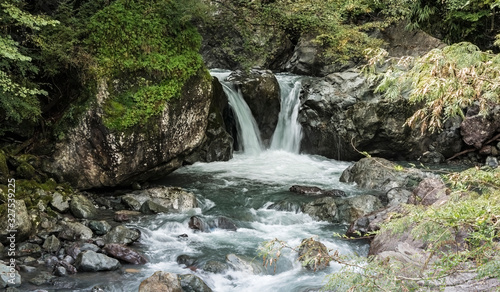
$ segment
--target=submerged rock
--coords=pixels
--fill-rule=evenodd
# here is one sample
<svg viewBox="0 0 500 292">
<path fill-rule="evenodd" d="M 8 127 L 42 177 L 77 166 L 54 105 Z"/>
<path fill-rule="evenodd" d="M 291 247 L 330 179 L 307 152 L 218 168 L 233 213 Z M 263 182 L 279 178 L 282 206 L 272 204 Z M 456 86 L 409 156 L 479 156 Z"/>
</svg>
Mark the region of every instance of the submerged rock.
<svg viewBox="0 0 500 292">
<path fill-rule="evenodd" d="M 263 266 L 261 261 L 243 256 L 238 255 L 234 254 L 228 254 L 226 257 L 226 262 L 229 267 L 237 271 L 241 271 L 256 275 L 261 274 L 265 274 L 267 269 Z"/>
<path fill-rule="evenodd" d="M 188 224 L 189 228 L 203 232 L 209 232 L 216 228 L 233 231 L 237 231 L 237 226 L 229 219 L 225 217 L 221 216 L 215 219 L 216 220 L 211 220 L 207 221 L 197 216 L 192 216 L 190 219 Z"/>
</svg>

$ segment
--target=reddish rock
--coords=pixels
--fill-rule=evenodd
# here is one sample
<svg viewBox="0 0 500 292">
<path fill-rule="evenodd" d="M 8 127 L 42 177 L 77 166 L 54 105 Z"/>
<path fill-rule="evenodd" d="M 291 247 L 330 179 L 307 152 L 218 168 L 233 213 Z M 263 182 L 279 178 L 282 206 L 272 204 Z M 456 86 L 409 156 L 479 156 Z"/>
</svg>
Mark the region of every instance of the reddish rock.
<svg viewBox="0 0 500 292">
<path fill-rule="evenodd" d="M 112 257 L 132 264 L 146 264 L 148 261 L 145 256 L 131 248 L 121 244 L 111 243 L 113 244 L 106 244 L 103 249 L 103 251 Z"/>
</svg>

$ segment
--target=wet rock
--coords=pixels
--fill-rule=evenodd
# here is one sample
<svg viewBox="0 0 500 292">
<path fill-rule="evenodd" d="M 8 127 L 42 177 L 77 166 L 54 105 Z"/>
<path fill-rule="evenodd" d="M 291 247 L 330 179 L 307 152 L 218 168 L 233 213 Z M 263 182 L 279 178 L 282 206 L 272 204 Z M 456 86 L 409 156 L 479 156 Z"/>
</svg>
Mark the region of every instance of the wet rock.
<svg viewBox="0 0 500 292">
<path fill-rule="evenodd" d="M 296 185 L 292 185 L 294 186 L 290 187 L 289 191 L 292 192 L 300 194 L 305 194 L 320 195 L 322 190 L 320 188 L 312 186 L 306 186 Z"/>
<path fill-rule="evenodd" d="M 56 267 L 54 271 L 54 275 L 60 277 L 64 277 L 68 275 L 68 274 L 67 270 L 63 267 L 61 266 L 57 266 L 59 267 Z"/>
<path fill-rule="evenodd" d="M 43 271 L 36 276 L 30 279 L 29 282 L 37 286 L 46 285 L 46 284 L 50 284 L 51 282 L 55 277 L 55 276 L 47 272 Z"/>
<path fill-rule="evenodd" d="M 190 267 L 195 265 L 197 263 L 197 259 L 188 255 L 179 255 L 176 260 L 179 265 L 185 265 L 186 267 Z"/>
<path fill-rule="evenodd" d="M 97 221 L 93 220 L 89 222 L 88 227 L 97 235 L 103 235 L 110 231 L 111 229 L 111 225 L 105 221 L 101 220 L 102 221 Z"/>
<path fill-rule="evenodd" d="M 324 269 L 329 266 L 330 259 L 329 255 L 328 250 L 325 245 L 320 242 L 311 238 L 302 240 L 301 244 L 298 251 L 299 260 L 306 269 L 315 271 Z"/>
<path fill-rule="evenodd" d="M 69 204 L 70 198 L 68 197 L 65 198 L 62 194 L 58 192 L 54 192 L 52 195 L 52 199 L 50 203 L 53 209 L 57 211 L 57 212 L 64 213 L 68 211 L 70 207 Z"/>
<path fill-rule="evenodd" d="M 304 205 L 302 209 L 303 212 L 317 219 L 332 222 L 336 222 L 337 214 L 337 206 L 334 198 L 330 197 L 325 197 L 314 200 L 314 201 Z"/>
<path fill-rule="evenodd" d="M 148 261 L 145 256 L 131 248 L 121 244 L 106 244 L 103 249 L 104 252 L 112 257 L 126 262 L 131 264 L 142 265 L 147 263 Z"/>
<path fill-rule="evenodd" d="M 16 269 L 14 265 L 5 265 L 0 263 L 0 288 L 13 287 L 19 287 L 21 284 L 21 276 Z"/>
<path fill-rule="evenodd" d="M 151 276 L 145 280 L 141 282 L 139 288 L 139 292 L 156 292 L 160 291 L 171 292 L 183 292 L 181 284 L 176 274 L 169 273 L 161 271 L 157 271 Z"/>
<path fill-rule="evenodd" d="M 294 185 L 288 190 L 291 192 L 302 194 L 310 196 L 324 196 L 339 197 L 343 197 L 347 196 L 347 194 L 341 190 L 334 189 L 330 190 L 324 190 L 320 188 L 313 186 L 308 186 Z"/>
<path fill-rule="evenodd" d="M 205 271 L 218 274 L 223 273 L 229 269 L 228 264 L 222 262 L 216 261 L 208 261 L 203 265 L 202 269 Z"/>
<path fill-rule="evenodd" d="M 40 256 L 42 249 L 40 245 L 28 242 L 21 242 L 17 247 L 17 251 L 16 256 L 22 257 L 25 256 L 31 255 L 36 256 Z"/>
<path fill-rule="evenodd" d="M 291 202 L 287 200 L 283 200 L 269 205 L 267 209 L 273 209 L 279 211 L 285 211 L 298 213 L 301 209 L 301 204 L 293 202 Z"/>
<path fill-rule="evenodd" d="M 440 199 L 447 196 L 449 189 L 445 185 L 441 179 L 433 178 L 427 178 L 422 180 L 419 184 L 414 190 L 408 201 L 409 204 L 429 206 L 431 205 Z"/>
<path fill-rule="evenodd" d="M 95 218 L 97 215 L 97 210 L 93 204 L 89 199 L 82 195 L 74 195 L 71 200 L 70 205 L 70 210 L 71 212 L 76 218 L 91 219 Z"/>
<path fill-rule="evenodd" d="M 147 200 L 147 201 L 143 203 L 140 209 L 140 212 L 144 214 L 149 214 L 147 215 L 162 213 L 168 213 L 172 210 L 170 208 L 166 207 L 163 206 L 151 200 Z"/>
<path fill-rule="evenodd" d="M 78 222 L 64 221 L 60 223 L 63 227 L 62 231 L 59 234 L 59 238 L 67 240 L 77 241 L 78 240 L 87 240 L 92 238 L 93 234 L 91 229 L 82 224 Z"/>
<path fill-rule="evenodd" d="M 216 228 L 228 230 L 232 231 L 236 231 L 237 229 L 236 225 L 231 220 L 227 218 L 222 216 L 217 218 L 217 219 L 209 221 L 208 222 L 201 218 L 197 216 L 192 216 L 190 219 L 188 224 L 189 228 L 196 230 L 199 230 L 203 232 L 209 232 L 213 229 Z"/>
<path fill-rule="evenodd" d="M 139 230 L 134 229 L 130 229 L 122 225 L 120 225 L 115 227 L 104 236 L 103 239 L 106 243 L 116 243 L 121 244 L 128 245 L 136 241 L 140 238 L 140 234 Z"/>
<path fill-rule="evenodd" d="M 53 235 L 51 235 L 45 240 L 43 245 L 43 249 L 49 252 L 53 253 L 57 252 L 60 248 L 61 247 L 61 243 L 58 238 Z"/>
<path fill-rule="evenodd" d="M 116 211 L 114 215 L 114 221 L 119 222 L 124 222 L 129 221 L 133 218 L 142 215 L 142 213 L 138 211 L 122 210 L 118 211 Z"/>
<path fill-rule="evenodd" d="M 91 250 L 87 250 L 80 253 L 76 259 L 75 263 L 75 267 L 76 267 L 78 271 L 87 272 L 105 271 L 116 270 L 121 266 L 118 260 L 109 257 L 103 254 L 97 253 Z"/>
<path fill-rule="evenodd" d="M 189 228 L 196 230 L 198 230 L 204 232 L 209 232 L 210 230 L 210 226 L 203 220 L 197 216 L 192 216 L 190 219 L 188 224 Z"/>
<path fill-rule="evenodd" d="M 381 209 L 383 206 L 379 199 L 377 197 L 370 195 L 361 195 L 343 199 L 336 199 L 335 202 L 337 206 L 337 211 L 336 222 L 345 222 L 350 223 L 359 218 L 374 211 Z"/>
<path fill-rule="evenodd" d="M 235 231 L 237 230 L 237 227 L 234 222 L 232 222 L 229 218 L 221 216 L 220 217 L 219 216 L 215 222 L 215 225 L 217 228 L 226 230 Z"/>
<path fill-rule="evenodd" d="M 97 245 L 85 242 L 76 242 L 72 244 L 66 249 L 67 254 L 71 256 L 72 258 L 76 259 L 81 252 L 89 250 L 96 252 L 98 252 L 100 249 Z M 70 263 L 69 261 L 66 262 Z"/>
<path fill-rule="evenodd" d="M 387 192 L 394 188 L 401 188 L 411 190 L 417 186 L 420 181 L 427 177 L 439 177 L 436 175 L 416 169 L 398 167 L 398 165 L 383 158 L 369 157 L 360 160 L 346 169 L 342 174 L 339 180 L 342 182 L 354 182 L 361 188 L 376 190 Z"/>
<path fill-rule="evenodd" d="M 33 229 L 32 223 L 25 204 L 24 200 L 15 200 L 15 203 L 10 201 L 7 203 L 12 204 L 16 206 L 12 209 L 15 210 L 15 225 L 9 224 L 9 218 L 7 212 L 2 212 L 2 215 L 0 215 L 0 242 L 7 246 L 11 244 L 11 242 L 15 242 L 19 243 L 23 241 L 28 239 L 32 233 Z M 13 230 L 16 230 L 16 232 L 9 232 Z"/>
<path fill-rule="evenodd" d="M 182 212 L 198 207 L 198 204 L 195 195 L 180 188 L 176 187 L 169 187 L 163 186 L 132 192 L 130 195 L 141 204 L 141 213 L 143 207 L 146 212 L 152 211 L 157 213 L 160 212 Z M 148 207 L 143 205 L 148 201 Z"/>
<path fill-rule="evenodd" d="M 229 267 L 237 271 L 241 271 L 256 275 L 261 274 L 265 274 L 267 270 L 263 266 L 261 261 L 256 259 L 248 258 L 247 257 L 234 254 L 227 254 L 226 257 L 226 262 Z"/>
<path fill-rule="evenodd" d="M 184 292 L 212 292 L 212 289 L 211 289 L 198 277 L 194 275 L 190 274 L 185 274 L 177 276 L 180 281 L 181 286 Z"/>
<path fill-rule="evenodd" d="M 142 204 L 136 199 L 135 199 L 133 195 L 126 195 L 121 197 L 121 201 L 125 206 L 131 210 L 138 211 L 140 210 Z M 139 188 L 138 190 L 140 190 Z"/>
</svg>

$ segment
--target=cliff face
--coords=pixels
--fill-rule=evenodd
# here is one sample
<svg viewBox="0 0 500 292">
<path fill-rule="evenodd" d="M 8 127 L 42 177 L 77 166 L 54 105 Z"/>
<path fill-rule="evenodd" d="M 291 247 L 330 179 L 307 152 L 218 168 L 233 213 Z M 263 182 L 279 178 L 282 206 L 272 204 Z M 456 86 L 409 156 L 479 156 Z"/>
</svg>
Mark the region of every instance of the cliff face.
<svg viewBox="0 0 500 292">
<path fill-rule="evenodd" d="M 112 131 L 105 126 L 103 120 L 103 103 L 109 96 L 108 90 L 104 82 L 98 88 L 97 98 L 80 120 L 77 126 L 69 130 L 64 141 L 57 143 L 54 155 L 44 163 L 44 170 L 80 189 L 85 189 L 123 185 L 129 185 L 134 182 L 157 178 L 167 174 L 182 166 L 186 158 L 200 151 L 195 160 L 228 160 L 232 153 L 232 140 L 225 130 L 222 117 L 222 112 L 227 103 L 219 91 L 215 91 L 212 81 L 204 74 L 198 74 L 187 82 L 183 89 L 181 97 L 170 101 L 160 115 L 150 119 L 144 126 L 137 126 L 122 132 Z M 215 141 L 220 144 L 216 153 L 207 153 L 206 149 Z M 214 131 L 220 135 L 211 135 Z"/>
</svg>

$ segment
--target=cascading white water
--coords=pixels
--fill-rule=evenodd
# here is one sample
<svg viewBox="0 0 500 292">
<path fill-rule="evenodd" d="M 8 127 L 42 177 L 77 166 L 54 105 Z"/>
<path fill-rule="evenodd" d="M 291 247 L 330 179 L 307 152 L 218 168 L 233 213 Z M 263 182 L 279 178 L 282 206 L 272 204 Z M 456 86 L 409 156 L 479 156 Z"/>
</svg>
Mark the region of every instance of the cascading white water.
<svg viewBox="0 0 500 292">
<path fill-rule="evenodd" d="M 225 79 L 231 73 L 227 71 L 212 71 L 211 74 L 219 79 L 223 86 L 239 125 L 238 132 L 245 151 L 236 153 L 230 161 L 199 163 L 184 167 L 167 176 L 160 184 L 182 187 L 195 194 L 201 206 L 184 213 L 164 214 L 144 217 L 128 224 L 129 227 L 141 229 L 141 250 L 150 258 L 150 263 L 144 266 L 135 274 L 111 286 L 109 291 L 137 291 L 140 282 L 159 270 L 180 274 L 194 274 L 199 277 L 215 292 L 253 291 L 268 292 L 282 291 L 293 292 L 317 291 L 324 285 L 326 276 L 339 270 L 339 265 L 333 263 L 325 270 L 314 272 L 305 270 L 297 260 L 297 253 L 285 249 L 280 258 L 276 272 L 270 271 L 263 274 L 255 274 L 247 271 L 228 268 L 222 272 L 213 272 L 205 268 L 205 264 L 215 261 L 224 265 L 227 254 L 237 254 L 253 259 L 258 265 L 263 262 L 257 248 L 264 242 L 277 238 L 284 241 L 290 246 L 298 246 L 303 238 L 316 237 L 330 249 L 339 251 L 343 255 L 352 254 L 367 255 L 369 245 L 362 243 L 345 242 L 333 236 L 334 232 L 344 233 L 346 226 L 316 220 L 308 215 L 300 212 L 300 205 L 314 199 L 288 191 L 290 186 L 296 184 L 317 186 L 323 189 L 341 189 L 350 194 L 358 192 L 354 185 L 339 183 L 339 176 L 351 163 L 332 160 L 319 156 L 298 154 L 301 135 L 300 125 L 296 122 L 299 104 L 300 76 L 278 75 L 282 96 L 282 111 L 272 142 L 271 149 L 264 151 L 260 142 L 258 129 L 248 107 L 238 92 Z M 223 216 L 233 221 L 238 227 L 237 231 L 215 229 L 208 233 L 198 232 L 187 227 L 192 215 L 208 220 Z M 191 270 L 175 261 L 180 254 L 196 258 L 196 269 Z M 288 211 L 275 210 L 271 205 L 285 201 L 299 207 Z"/>
<path fill-rule="evenodd" d="M 243 98 L 240 91 L 234 88 L 231 83 L 225 81 L 231 72 L 229 71 L 216 71 L 211 71 L 212 76 L 218 78 L 223 87 L 224 91 L 227 95 L 229 104 L 234 111 L 238 134 L 238 140 L 241 144 L 245 153 L 254 155 L 262 152 L 263 148 L 258 127 L 249 107 Z"/>
<path fill-rule="evenodd" d="M 302 136 L 301 126 L 297 119 L 298 117 L 300 103 L 299 100 L 300 91 L 301 87 L 300 76 L 278 74 L 276 76 L 280 85 L 281 97 L 281 108 L 278 123 L 272 138 L 271 147 L 272 150 L 284 150 L 293 153 L 299 153 L 300 147 L 300 143 Z"/>
</svg>

